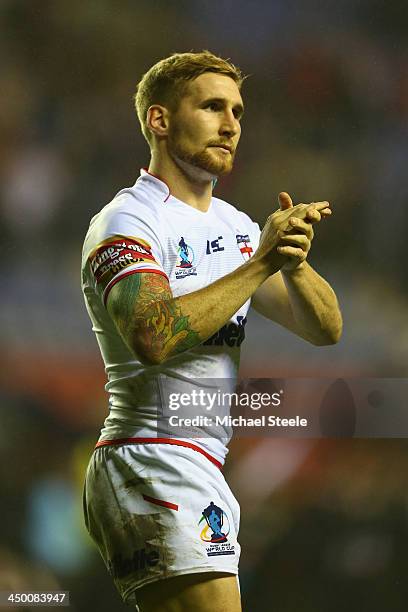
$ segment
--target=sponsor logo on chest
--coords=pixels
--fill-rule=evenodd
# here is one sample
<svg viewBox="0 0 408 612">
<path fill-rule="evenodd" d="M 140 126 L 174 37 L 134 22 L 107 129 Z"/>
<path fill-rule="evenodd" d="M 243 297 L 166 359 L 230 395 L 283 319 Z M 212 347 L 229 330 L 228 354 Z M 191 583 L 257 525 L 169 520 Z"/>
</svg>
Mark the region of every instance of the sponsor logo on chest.
<svg viewBox="0 0 408 612">
<path fill-rule="evenodd" d="M 176 258 L 175 275 L 176 279 L 182 279 L 191 276 L 197 276 L 197 267 L 198 259 L 202 261 L 201 257 L 202 251 L 205 247 L 205 256 L 213 256 L 220 257 L 226 250 L 224 237 L 220 235 L 213 239 L 207 239 L 202 245 L 203 249 L 201 249 L 201 245 L 193 247 L 190 240 L 185 236 L 181 236 L 176 245 Z M 235 235 L 236 244 L 244 260 L 248 260 L 253 255 L 253 249 L 251 245 L 250 239 L 248 234 L 241 234 L 237 229 Z M 198 258 L 196 254 L 197 250 L 200 253 Z M 229 248 L 233 247 L 232 242 Z"/>
</svg>

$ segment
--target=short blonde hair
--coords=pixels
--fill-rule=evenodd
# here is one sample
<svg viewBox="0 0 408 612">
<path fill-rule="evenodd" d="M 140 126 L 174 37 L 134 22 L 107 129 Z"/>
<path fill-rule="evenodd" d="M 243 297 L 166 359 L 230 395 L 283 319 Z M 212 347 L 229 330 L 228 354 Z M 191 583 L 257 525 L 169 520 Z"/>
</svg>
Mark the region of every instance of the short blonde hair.
<svg viewBox="0 0 408 612">
<path fill-rule="evenodd" d="M 229 61 L 215 55 L 207 50 L 200 52 L 175 53 L 168 57 L 161 60 L 152 66 L 143 76 L 137 86 L 135 95 L 133 97 L 138 118 L 140 122 L 142 132 L 150 146 L 153 137 L 147 126 L 147 112 L 149 107 L 154 104 L 160 104 L 172 110 L 176 108 L 179 101 L 183 95 L 187 82 L 193 80 L 202 74 L 208 72 L 212 72 L 232 77 L 240 90 L 243 82 L 247 77 L 242 74 L 241 70 Z"/>
</svg>

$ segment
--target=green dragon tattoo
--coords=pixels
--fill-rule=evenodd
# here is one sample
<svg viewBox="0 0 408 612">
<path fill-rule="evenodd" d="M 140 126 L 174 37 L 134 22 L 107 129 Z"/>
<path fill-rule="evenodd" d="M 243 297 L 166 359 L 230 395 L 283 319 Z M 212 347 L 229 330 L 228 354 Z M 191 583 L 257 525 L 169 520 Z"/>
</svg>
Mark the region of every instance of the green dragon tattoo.
<svg viewBox="0 0 408 612">
<path fill-rule="evenodd" d="M 108 300 L 108 310 L 116 324 L 119 331 L 126 342 L 136 353 L 148 356 L 153 363 L 160 363 L 169 357 L 185 351 L 199 344 L 202 340 L 198 332 L 191 328 L 189 316 L 182 313 L 178 300 L 173 297 L 167 281 L 163 276 L 152 273 L 137 273 L 123 279 L 112 288 Z"/>
</svg>

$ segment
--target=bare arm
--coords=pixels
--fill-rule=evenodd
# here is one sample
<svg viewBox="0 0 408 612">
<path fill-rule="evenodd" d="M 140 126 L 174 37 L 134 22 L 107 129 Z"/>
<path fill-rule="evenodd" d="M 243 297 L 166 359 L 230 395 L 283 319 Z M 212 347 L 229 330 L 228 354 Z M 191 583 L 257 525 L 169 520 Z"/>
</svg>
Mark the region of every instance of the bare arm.
<svg viewBox="0 0 408 612">
<path fill-rule="evenodd" d="M 268 278 L 253 295 L 252 305 L 259 313 L 276 322 L 308 341 L 316 345 L 332 344 L 339 341 L 342 331 L 342 317 L 335 293 L 330 286 L 306 261 L 314 234 L 312 225 L 331 213 L 328 202 L 320 202 L 308 207 L 305 218 L 292 217 L 288 220 L 289 228 L 280 233 L 280 243 L 277 248 L 278 252 L 288 258 L 279 272 Z M 289 210 L 293 209 L 292 200 L 288 194 L 282 192 L 279 197 L 282 209 Z"/>
<path fill-rule="evenodd" d="M 191 348 L 206 340 L 228 321 L 231 317 L 248 299 L 269 274 L 268 267 L 256 260 L 249 260 L 246 264 L 203 289 L 175 298 L 173 297 L 168 281 L 160 275 L 149 273 L 137 273 L 123 279 L 112 288 L 107 301 L 107 308 L 124 340 L 141 361 L 147 365 L 158 364 L 175 355 Z"/>
<path fill-rule="evenodd" d="M 336 296 L 329 284 L 305 261 L 302 266 L 292 271 L 281 271 L 268 278 L 257 290 L 253 296 L 252 305 L 259 313 L 315 345 L 323 345 L 334 344 L 340 339 L 342 328 L 342 319 Z"/>
<path fill-rule="evenodd" d="M 272 274 L 276 273 L 288 258 L 279 254 L 277 250 L 281 230 L 290 228 L 288 221 L 291 217 L 305 218 L 308 207 L 303 204 L 288 210 L 278 210 L 269 217 L 262 232 L 259 246 L 253 257 L 239 268 L 206 287 L 186 295 L 175 298 L 172 294 L 168 281 L 159 275 L 150 273 L 137 273 L 124 278 L 113 287 L 107 298 L 107 308 L 123 339 L 137 357 L 145 364 L 158 364 L 203 342 L 220 329 L 254 293 L 259 286 Z"/>
</svg>

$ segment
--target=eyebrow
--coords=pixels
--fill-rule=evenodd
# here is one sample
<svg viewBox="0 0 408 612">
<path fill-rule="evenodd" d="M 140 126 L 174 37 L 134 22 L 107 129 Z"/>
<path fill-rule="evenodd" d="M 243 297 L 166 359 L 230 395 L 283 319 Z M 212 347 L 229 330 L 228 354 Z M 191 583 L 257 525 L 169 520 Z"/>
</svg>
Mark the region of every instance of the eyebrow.
<svg viewBox="0 0 408 612">
<path fill-rule="evenodd" d="M 225 104 L 228 100 L 226 98 L 218 97 L 210 97 L 212 98 L 208 98 L 201 102 L 201 105 L 205 105 L 213 102 Z M 233 106 L 233 109 L 238 111 L 241 117 L 244 113 L 245 110 L 243 105 L 239 103 L 238 103 Z"/>
</svg>

